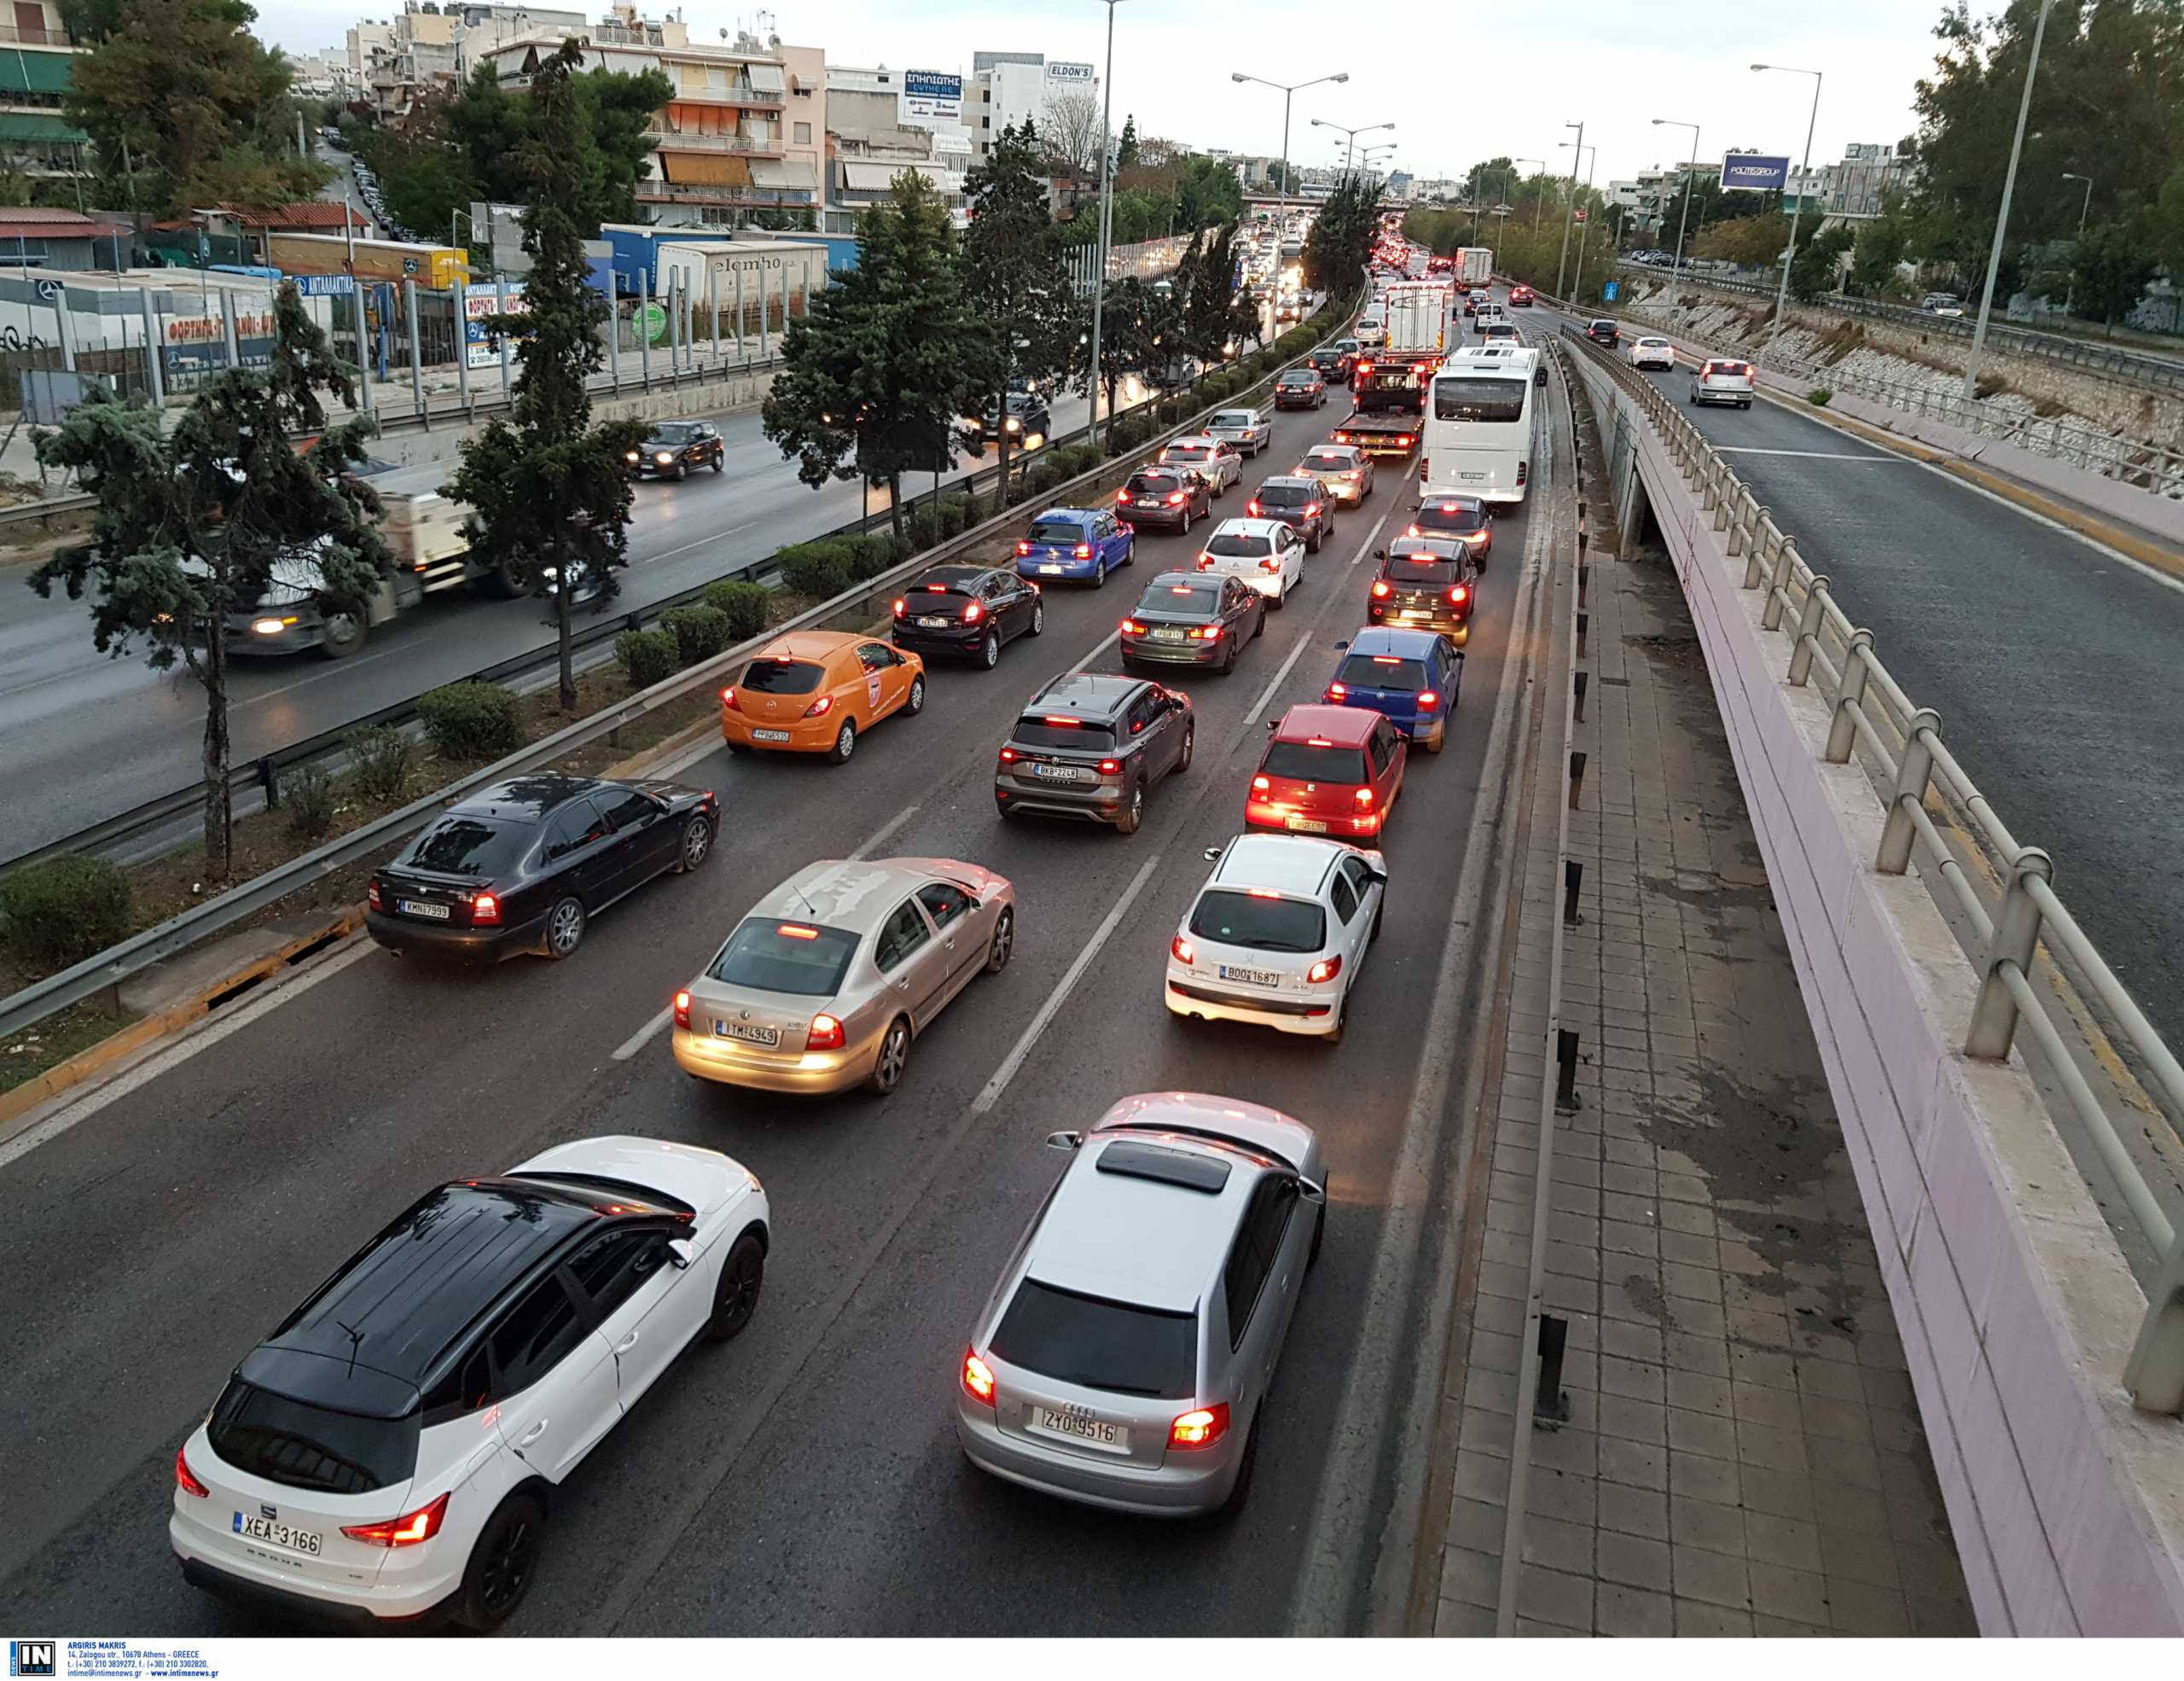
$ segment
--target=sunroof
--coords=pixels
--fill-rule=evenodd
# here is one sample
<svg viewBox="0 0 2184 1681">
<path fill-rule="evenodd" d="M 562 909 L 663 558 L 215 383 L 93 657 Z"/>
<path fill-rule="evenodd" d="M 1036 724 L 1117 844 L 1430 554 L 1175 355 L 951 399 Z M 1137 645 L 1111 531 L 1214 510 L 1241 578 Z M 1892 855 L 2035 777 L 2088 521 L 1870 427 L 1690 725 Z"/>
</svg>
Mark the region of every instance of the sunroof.
<svg viewBox="0 0 2184 1681">
<path fill-rule="evenodd" d="M 1221 1192 L 1231 1171 L 1229 1162 L 1194 1152 L 1147 1143 L 1125 1140 L 1109 1143 L 1101 1155 L 1096 1164 L 1099 1172 L 1143 1178 L 1210 1194 Z"/>
</svg>

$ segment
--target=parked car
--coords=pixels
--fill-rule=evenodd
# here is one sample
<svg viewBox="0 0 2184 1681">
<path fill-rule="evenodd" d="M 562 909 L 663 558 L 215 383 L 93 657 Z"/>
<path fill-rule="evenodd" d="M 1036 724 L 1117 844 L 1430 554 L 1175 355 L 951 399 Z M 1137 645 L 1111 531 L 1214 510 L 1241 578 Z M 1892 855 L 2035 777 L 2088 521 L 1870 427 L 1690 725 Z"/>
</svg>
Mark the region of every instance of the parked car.
<svg viewBox="0 0 2184 1681">
<path fill-rule="evenodd" d="M 1162 465 L 1189 467 L 1204 474 L 1211 480 L 1214 497 L 1223 496 L 1228 487 L 1240 481 L 1242 456 L 1236 447 L 1208 435 L 1200 434 L 1176 439 L 1162 449 L 1157 461 Z"/>
<path fill-rule="evenodd" d="M 1371 457 L 1355 445 L 1321 443 L 1306 451 L 1296 470 L 1297 475 L 1319 480 L 1337 503 L 1356 507 L 1373 491 L 1375 468 Z"/>
<path fill-rule="evenodd" d="M 629 451 L 625 457 L 631 475 L 641 478 L 655 476 L 682 480 L 694 468 L 710 466 L 716 474 L 724 471 L 724 441 L 715 425 L 706 422 L 668 422 L 654 425 L 637 449 Z"/>
<path fill-rule="evenodd" d="M 1194 520 L 1211 517 L 1211 500 L 1216 493 L 1213 479 L 1194 468 L 1153 463 L 1138 469 L 1117 494 L 1115 513 L 1134 528 L 1149 526 L 1187 534 Z"/>
<path fill-rule="evenodd" d="M 1377 554 L 1378 568 L 1368 590 L 1368 622 L 1435 631 L 1460 648 L 1466 643 L 1477 599 L 1478 568 L 1461 538 L 1411 536 L 1399 538 Z"/>
<path fill-rule="evenodd" d="M 468 795 L 433 822 L 369 879 L 366 927 L 375 942 L 394 953 L 494 962 L 529 952 L 561 960 L 575 954 L 591 917 L 660 873 L 694 871 L 708 859 L 719 825 L 718 796 L 710 790 L 656 781 L 610 782 L 536 771 Z"/>
<path fill-rule="evenodd" d="M 503 1173 L 455 1178 L 430 1190 L 369 1240 L 237 1364 L 208 1413 L 175 1452 L 167 1536 L 189 1583 L 227 1598 L 355 1627 L 454 1621 L 481 1632 L 497 1627 L 519 1607 L 537 1573 L 550 1496 L 692 1343 L 735 1339 L 758 1306 L 772 1231 L 768 1199 L 756 1176 L 724 1154 L 665 1140 L 616 1135 L 561 1143 Z"/>
<path fill-rule="evenodd" d="M 1246 510 L 1252 519 L 1281 522 L 1291 529 L 1310 552 L 1317 553 L 1332 531 L 1338 505 L 1327 486 L 1315 477 L 1284 474 L 1266 479 L 1256 490 Z"/>
<path fill-rule="evenodd" d="M 1380 713 L 1320 703 L 1299 703 L 1269 723 L 1269 742 L 1249 785 L 1245 811 L 1246 828 L 1349 837 L 1375 845 L 1402 788 L 1408 753 L 1402 736 Z"/>
<path fill-rule="evenodd" d="M 1688 390 L 1688 401 L 1694 405 L 1704 404 L 1730 404 L 1748 410 L 1753 401 L 1755 385 L 1751 364 L 1740 360 L 1710 358 L 1694 368 Z"/>
<path fill-rule="evenodd" d="M 1060 1498 L 1118 1511 L 1177 1517 L 1240 1507 L 1251 1488 L 1262 1415 L 1305 1278 L 1318 1255 L 1325 1215 L 1324 1163 L 1312 1131 L 1282 1113 L 1234 1097 L 1170 1091 L 1123 1098 L 1087 1132 L 1054 1132 L 1047 1143 L 1072 1154 L 1057 1186 L 1042 1204 L 976 1320 L 956 1374 L 957 1440 L 970 1463 L 994 1475 Z"/>
<path fill-rule="evenodd" d="M 1304 543 L 1292 526 L 1274 519 L 1253 518 L 1224 520 L 1207 541 L 1198 559 L 1197 568 L 1201 574 L 1234 577 L 1267 598 L 1268 605 L 1278 610 L 1285 605 L 1287 594 L 1302 581 Z"/>
<path fill-rule="evenodd" d="M 825 754 L 837 764 L 849 761 L 862 735 L 882 718 L 900 713 L 915 717 L 925 705 L 926 686 L 921 655 L 869 637 L 843 632 L 801 631 L 777 638 L 747 665 L 737 683 L 722 690 L 723 739 L 731 752 L 763 750 Z"/>
<path fill-rule="evenodd" d="M 1141 598 L 1122 623 L 1118 650 L 1126 668 L 1139 663 L 1176 664 L 1232 672 L 1242 647 L 1263 633 L 1268 603 L 1266 596 L 1234 577 L 1204 577 L 1195 573 L 1165 573 L 1150 580 Z"/>
<path fill-rule="evenodd" d="M 1112 511 L 1104 509 L 1085 509 L 1057 508 L 1046 510 L 1035 518 L 1016 547 L 1015 569 L 1021 577 L 1083 579 L 1100 588 L 1109 571 L 1131 564 L 1134 555 L 1134 531 Z"/>
<path fill-rule="evenodd" d="M 1446 732 L 1457 708 L 1464 655 L 1434 631 L 1369 627 L 1356 631 L 1325 693 L 1327 704 L 1377 713 L 1407 738 L 1437 753 L 1445 746 Z"/>
<path fill-rule="evenodd" d="M 1275 409 L 1315 409 L 1324 406 L 1327 399 L 1327 382 L 1316 369 L 1308 367 L 1285 370 L 1276 381 L 1273 398 Z"/>
<path fill-rule="evenodd" d="M 892 640 L 897 648 L 911 649 L 921 655 L 944 654 L 970 658 L 989 669 L 996 665 L 1002 645 L 1021 635 L 1041 635 L 1044 627 L 1043 600 L 1037 585 L 1008 570 L 948 564 L 931 568 L 892 602 Z"/>
<path fill-rule="evenodd" d="M 1025 811 L 1109 823 L 1127 835 L 1141 823 L 1147 792 L 1160 778 L 1188 771 L 1194 751 L 1194 714 L 1188 695 L 1139 677 L 1077 672 L 1055 678 L 1031 697 L 999 752 L 994 785 L 996 809 L 1004 819 Z"/>
<path fill-rule="evenodd" d="M 774 1092 L 826 1096 L 863 1085 L 884 1096 L 900 1086 L 915 1041 L 978 974 L 1000 973 L 1013 952 L 1016 892 L 1009 881 L 979 864 L 947 858 L 903 858 L 807 864 L 759 900 L 732 931 L 705 968 L 672 997 L 672 1054 L 678 1067 L 695 1079 Z"/>
<path fill-rule="evenodd" d="M 1602 317 L 1591 320 L 1585 329 L 1586 337 L 1594 343 L 1612 347 L 1618 346 L 1620 341 L 1619 326 L 1613 319 Z"/>
</svg>

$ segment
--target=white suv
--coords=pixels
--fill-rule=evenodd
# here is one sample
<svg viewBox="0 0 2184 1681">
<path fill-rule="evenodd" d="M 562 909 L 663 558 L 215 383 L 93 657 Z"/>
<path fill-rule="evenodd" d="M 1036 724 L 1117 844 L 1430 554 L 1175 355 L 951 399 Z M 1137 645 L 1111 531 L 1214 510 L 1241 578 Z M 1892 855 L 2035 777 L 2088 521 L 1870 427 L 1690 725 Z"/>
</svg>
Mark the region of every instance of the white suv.
<svg viewBox="0 0 2184 1681">
<path fill-rule="evenodd" d="M 1687 397 L 1690 404 L 1731 404 L 1747 410 L 1751 405 L 1755 389 L 1752 365 L 1745 360 L 1708 359 L 1694 369 Z"/>
</svg>

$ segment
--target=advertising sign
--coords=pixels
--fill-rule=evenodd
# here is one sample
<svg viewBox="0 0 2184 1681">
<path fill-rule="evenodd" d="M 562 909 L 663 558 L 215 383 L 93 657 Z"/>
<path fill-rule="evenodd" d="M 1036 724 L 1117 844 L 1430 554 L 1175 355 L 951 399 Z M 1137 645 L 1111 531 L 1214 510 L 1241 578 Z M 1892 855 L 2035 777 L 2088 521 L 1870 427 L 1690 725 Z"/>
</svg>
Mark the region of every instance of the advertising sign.
<svg viewBox="0 0 2184 1681">
<path fill-rule="evenodd" d="M 486 330 L 485 319 L 502 312 L 502 304 L 497 288 L 484 286 L 468 288 L 464 294 L 465 314 L 466 363 L 473 369 L 497 366 L 500 354 L 499 340 Z M 520 286 L 509 285 L 506 302 L 506 312 L 514 315 L 527 312 L 528 305 Z"/>
<path fill-rule="evenodd" d="M 960 122 L 962 113 L 963 79 L 957 73 L 912 69 L 903 72 L 901 97 L 901 116 L 906 123 Z"/>
<path fill-rule="evenodd" d="M 1058 86 L 1089 88 L 1097 82 L 1096 67 L 1089 62 L 1051 61 L 1045 65 L 1045 79 L 1051 91 Z"/>
<path fill-rule="evenodd" d="M 1723 191 L 1782 191 L 1786 187 L 1790 160 L 1786 156 L 1770 156 L 1757 154 L 1730 154 L 1724 158 L 1721 185 Z"/>
</svg>

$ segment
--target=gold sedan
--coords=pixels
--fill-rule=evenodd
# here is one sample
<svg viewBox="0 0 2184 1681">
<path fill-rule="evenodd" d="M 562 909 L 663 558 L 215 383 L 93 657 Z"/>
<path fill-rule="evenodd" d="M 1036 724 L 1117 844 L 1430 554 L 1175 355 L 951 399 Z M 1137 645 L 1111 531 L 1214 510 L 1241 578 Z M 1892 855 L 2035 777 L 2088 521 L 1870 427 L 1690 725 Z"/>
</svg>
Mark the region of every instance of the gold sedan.
<svg viewBox="0 0 2184 1681">
<path fill-rule="evenodd" d="M 672 1049 L 678 1067 L 694 1078 L 775 1091 L 826 1095 L 863 1083 L 885 1095 L 902 1082 L 912 1043 L 976 974 L 999 973 L 1014 952 L 1015 890 L 1008 881 L 975 864 L 942 858 L 908 858 L 864 861 L 823 861 L 807 865 L 763 899 L 730 934 L 706 969 L 674 996 Z"/>
</svg>

